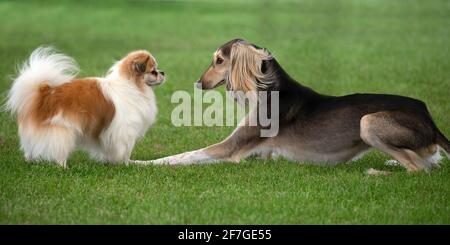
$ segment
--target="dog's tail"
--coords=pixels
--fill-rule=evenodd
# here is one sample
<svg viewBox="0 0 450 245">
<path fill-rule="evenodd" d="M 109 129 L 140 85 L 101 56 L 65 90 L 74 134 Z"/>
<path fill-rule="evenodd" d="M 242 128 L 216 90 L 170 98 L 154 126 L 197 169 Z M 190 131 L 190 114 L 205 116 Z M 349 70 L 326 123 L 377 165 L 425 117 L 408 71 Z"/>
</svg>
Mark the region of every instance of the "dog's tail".
<svg viewBox="0 0 450 245">
<path fill-rule="evenodd" d="M 448 139 L 439 131 L 438 132 L 436 140 L 436 143 L 444 150 L 446 154 L 448 159 L 450 159 L 450 143 Z"/>
<path fill-rule="evenodd" d="M 64 83 L 69 82 L 75 77 L 79 70 L 78 66 L 72 58 L 60 53 L 55 52 L 53 48 L 49 47 L 39 47 L 33 51 L 29 58 L 18 70 L 18 74 L 14 81 L 11 89 L 10 89 L 4 109 L 18 114 L 25 113 L 29 107 L 30 103 L 39 91 L 45 89 L 58 86 Z"/>
</svg>

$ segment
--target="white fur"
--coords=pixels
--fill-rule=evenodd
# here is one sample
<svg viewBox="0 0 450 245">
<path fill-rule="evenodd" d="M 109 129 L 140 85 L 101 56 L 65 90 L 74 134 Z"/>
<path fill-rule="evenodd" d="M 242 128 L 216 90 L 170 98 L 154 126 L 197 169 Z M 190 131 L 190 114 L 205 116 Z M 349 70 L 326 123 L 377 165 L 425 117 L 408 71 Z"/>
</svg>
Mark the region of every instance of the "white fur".
<svg viewBox="0 0 450 245">
<path fill-rule="evenodd" d="M 44 82 L 53 87 L 55 87 L 72 80 L 78 73 L 79 69 L 76 63 L 72 58 L 65 55 L 56 53 L 51 47 L 40 47 L 33 51 L 29 58 L 19 69 L 17 78 L 14 81 L 12 87 L 9 92 L 6 105 L 6 109 L 14 113 L 26 113 L 37 91 L 40 84 Z"/>
<path fill-rule="evenodd" d="M 28 113 L 36 97 L 40 85 L 44 82 L 52 87 L 58 86 L 70 81 L 75 77 L 79 70 L 75 61 L 71 58 L 62 54 L 55 53 L 53 49 L 49 47 L 40 47 L 33 51 L 29 58 L 19 69 L 18 74 L 13 83 L 11 90 L 9 91 L 5 108 L 15 114 L 21 115 L 25 117 Z M 54 160 L 65 167 L 65 161 L 71 149 L 75 146 L 75 140 L 76 136 L 74 131 L 66 127 L 53 127 L 52 129 L 40 130 L 36 130 L 35 126 L 27 120 L 23 120 L 19 127 L 19 132 L 21 144 L 21 149 L 24 151 L 26 160 L 32 160 L 38 157 L 47 160 Z"/>
<path fill-rule="evenodd" d="M 100 80 L 99 84 L 106 98 L 112 101 L 115 107 L 115 115 L 110 125 L 100 136 L 105 161 L 128 161 L 132 150 L 137 139 L 143 137 L 147 129 L 154 123 L 157 112 L 155 97 L 152 89 L 146 85 L 144 88 L 144 93 L 140 92 L 132 83 L 120 81 L 124 80 L 118 72 L 118 63 L 116 63 L 105 78 Z"/>
<path fill-rule="evenodd" d="M 157 165 L 184 165 L 204 163 L 212 163 L 218 160 L 214 159 L 206 153 L 205 153 L 203 149 L 199 149 L 201 150 L 197 150 L 183 153 L 154 160 L 143 161 L 139 160 L 134 160 L 128 161 L 131 163 L 143 165 L 148 165 L 152 164 Z"/>
<path fill-rule="evenodd" d="M 425 159 L 428 164 L 431 167 L 439 167 L 439 165 L 442 159 L 442 157 L 440 153 L 440 148 L 438 145 L 438 148 L 434 154 L 429 156 L 429 157 Z"/>
<path fill-rule="evenodd" d="M 400 162 L 398 162 L 398 161 L 394 159 L 389 159 L 391 160 L 386 160 L 384 164 L 387 166 L 401 166 Z"/>
<path fill-rule="evenodd" d="M 41 129 L 37 130 L 33 124 L 28 121 L 25 121 L 19 125 L 19 133 L 21 145 L 21 149 L 24 151 L 26 160 L 31 161 L 37 159 L 41 159 L 55 161 L 59 163 L 65 167 L 65 162 L 67 158 L 76 145 L 77 136 L 76 131 L 65 127 L 49 127 L 45 129 Z"/>
<path fill-rule="evenodd" d="M 78 68 L 74 60 L 66 55 L 56 53 L 50 48 L 41 47 L 33 51 L 28 61 L 21 67 L 18 77 L 14 80 L 13 85 L 9 93 L 6 105 L 7 109 L 23 118 L 19 124 L 19 131 L 21 146 L 27 160 L 41 159 L 55 161 L 65 167 L 67 158 L 77 145 L 90 152 L 93 157 L 110 162 L 128 161 L 132 150 L 137 139 L 143 136 L 148 128 L 155 120 L 157 110 L 153 91 L 146 85 L 142 93 L 132 81 L 127 81 L 118 72 L 118 62 L 113 66 L 107 76 L 103 78 L 96 78 L 105 97 L 111 101 L 115 108 L 115 112 L 112 123 L 100 133 L 100 142 L 94 141 L 85 135 L 77 123 L 59 113 L 48 120 L 46 126 L 38 128 L 26 117 L 34 101 L 40 84 L 44 82 L 52 87 L 58 86 L 71 81 L 75 78 Z"/>
<path fill-rule="evenodd" d="M 379 170 L 373 168 L 369 168 L 366 172 L 367 175 L 389 175 L 390 173 L 391 172 Z"/>
</svg>

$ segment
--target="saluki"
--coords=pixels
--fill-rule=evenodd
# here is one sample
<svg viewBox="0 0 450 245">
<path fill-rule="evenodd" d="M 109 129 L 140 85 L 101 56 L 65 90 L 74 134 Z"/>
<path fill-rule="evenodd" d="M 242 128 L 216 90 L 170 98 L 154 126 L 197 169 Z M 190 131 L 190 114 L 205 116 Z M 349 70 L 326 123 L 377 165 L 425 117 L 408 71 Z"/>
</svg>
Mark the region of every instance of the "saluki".
<svg viewBox="0 0 450 245">
<path fill-rule="evenodd" d="M 278 91 L 279 101 L 279 131 L 275 137 L 261 137 L 260 130 L 264 127 L 259 124 L 251 126 L 246 123 L 255 114 L 251 111 L 228 137 L 219 143 L 197 150 L 149 161 L 133 161 L 142 164 L 192 164 L 231 161 L 238 162 L 242 159 L 254 154 L 269 155 L 273 153 L 298 162 L 322 162 L 333 164 L 350 161 L 373 147 L 390 155 L 409 171 L 428 170 L 439 165 L 440 149 L 444 150 L 448 157 L 450 150 L 450 142 L 438 129 L 424 103 L 416 99 L 400 96 L 384 94 L 355 94 L 343 96 L 334 96 L 322 95 L 307 87 L 303 86 L 289 76 L 276 60 L 267 50 L 241 39 L 235 39 L 224 44 L 214 53 L 212 63 L 197 82 L 197 87 L 207 90 L 226 84 L 227 90 L 255 93 L 262 91 Z M 264 106 L 258 101 L 257 106 Z M 260 99 L 256 94 L 256 100 Z"/>
</svg>

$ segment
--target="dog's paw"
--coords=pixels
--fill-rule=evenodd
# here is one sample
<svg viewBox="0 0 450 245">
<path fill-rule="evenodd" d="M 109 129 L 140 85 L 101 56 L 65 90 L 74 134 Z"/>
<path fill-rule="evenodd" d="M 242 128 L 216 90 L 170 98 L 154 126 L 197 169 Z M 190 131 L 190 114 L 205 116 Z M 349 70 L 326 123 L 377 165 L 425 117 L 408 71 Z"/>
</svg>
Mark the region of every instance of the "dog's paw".
<svg viewBox="0 0 450 245">
<path fill-rule="evenodd" d="M 400 166 L 400 164 L 397 160 L 393 159 L 389 160 L 385 161 L 384 165 L 385 164 L 387 166 Z"/>
<path fill-rule="evenodd" d="M 152 161 L 150 160 L 128 160 L 126 163 L 126 165 L 134 164 L 135 165 L 151 165 L 152 163 Z"/>
<path fill-rule="evenodd" d="M 391 174 L 391 172 L 378 170 L 373 168 L 369 168 L 366 172 L 367 175 L 383 175 L 385 176 Z"/>
</svg>

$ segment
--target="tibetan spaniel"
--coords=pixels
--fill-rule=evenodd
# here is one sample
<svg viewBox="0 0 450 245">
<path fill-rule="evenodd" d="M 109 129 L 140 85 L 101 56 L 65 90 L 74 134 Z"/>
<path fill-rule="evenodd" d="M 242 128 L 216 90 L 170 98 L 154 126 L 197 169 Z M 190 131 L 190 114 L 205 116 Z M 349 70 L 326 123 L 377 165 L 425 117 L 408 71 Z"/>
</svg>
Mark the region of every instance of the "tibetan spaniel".
<svg viewBox="0 0 450 245">
<path fill-rule="evenodd" d="M 137 140 L 142 137 L 155 120 L 157 109 L 152 86 L 158 85 L 164 82 L 164 72 L 157 69 L 157 63 L 154 57 L 148 52 L 143 50 L 131 52 L 112 66 L 105 77 L 76 78 L 79 69 L 74 59 L 63 54 L 55 52 L 51 47 L 40 47 L 33 51 L 30 57 L 21 67 L 8 95 L 6 106 L 17 118 L 21 147 L 27 161 L 42 160 L 53 161 L 66 169 L 68 156 L 77 146 L 89 152 L 96 159 L 109 163 L 128 162 L 134 146 Z"/>
</svg>

